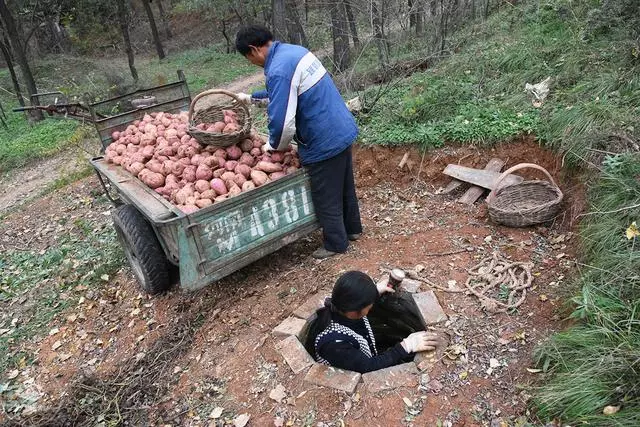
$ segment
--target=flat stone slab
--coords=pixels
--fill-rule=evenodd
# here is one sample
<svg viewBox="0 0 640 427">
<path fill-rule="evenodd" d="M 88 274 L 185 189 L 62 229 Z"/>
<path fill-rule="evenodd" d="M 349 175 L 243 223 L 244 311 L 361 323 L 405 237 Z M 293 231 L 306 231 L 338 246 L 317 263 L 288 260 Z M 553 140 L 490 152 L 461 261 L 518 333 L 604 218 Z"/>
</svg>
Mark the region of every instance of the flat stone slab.
<svg viewBox="0 0 640 427">
<path fill-rule="evenodd" d="M 395 389 L 401 387 L 418 387 L 418 376 L 419 372 L 414 362 L 410 362 L 375 371 L 366 373 L 362 375 L 363 380 L 368 390 L 373 393 L 382 391 Z"/>
<path fill-rule="evenodd" d="M 293 315 L 299 318 L 304 319 L 311 321 L 315 318 L 315 314 L 317 310 L 323 306 L 326 295 L 316 294 L 308 299 L 307 301 L 300 306 L 294 310 Z"/>
<path fill-rule="evenodd" d="M 412 294 L 413 299 L 416 304 L 425 326 L 432 325 L 446 320 L 447 317 L 439 303 L 433 291 L 429 289 L 429 291 Z"/>
<path fill-rule="evenodd" d="M 304 381 L 311 384 L 327 387 L 343 391 L 350 394 L 354 392 L 361 378 L 361 374 L 356 372 L 347 371 L 321 364 L 316 363 L 311 368 L 305 377 Z"/>
<path fill-rule="evenodd" d="M 313 364 L 314 361 L 297 337 L 292 335 L 276 344 L 276 348 L 283 357 L 288 365 L 292 370 L 294 374 L 298 374 Z"/>
<path fill-rule="evenodd" d="M 277 327 L 272 330 L 273 334 L 277 336 L 295 336 L 301 340 L 303 339 L 306 334 L 308 325 L 306 320 L 294 317 L 288 317 L 280 323 Z"/>
<path fill-rule="evenodd" d="M 412 293 L 416 293 L 420 290 L 421 282 L 411 279 L 406 278 L 402 280 L 400 287 L 407 292 Z"/>
</svg>

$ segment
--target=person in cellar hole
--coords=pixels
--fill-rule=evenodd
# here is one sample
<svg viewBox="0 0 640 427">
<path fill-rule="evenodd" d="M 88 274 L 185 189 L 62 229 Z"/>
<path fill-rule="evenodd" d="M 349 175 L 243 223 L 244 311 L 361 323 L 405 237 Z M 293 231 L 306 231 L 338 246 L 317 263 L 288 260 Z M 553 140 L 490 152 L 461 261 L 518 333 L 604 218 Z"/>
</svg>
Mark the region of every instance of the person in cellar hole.
<svg viewBox="0 0 640 427">
<path fill-rule="evenodd" d="M 333 289 L 331 297 L 326 299 L 323 307 L 316 311 L 317 317 L 311 326 L 306 347 L 317 362 L 347 370 L 363 373 L 385 368 L 412 360 L 417 352 L 434 350 L 441 343 L 437 334 L 424 331 L 414 332 L 395 345 L 383 352 L 378 352 L 373 331 L 367 315 L 377 300 L 385 293 L 395 292 L 388 284 L 388 278 L 383 279 L 376 284 L 367 274 L 357 271 L 348 271 L 338 279 Z"/>
</svg>

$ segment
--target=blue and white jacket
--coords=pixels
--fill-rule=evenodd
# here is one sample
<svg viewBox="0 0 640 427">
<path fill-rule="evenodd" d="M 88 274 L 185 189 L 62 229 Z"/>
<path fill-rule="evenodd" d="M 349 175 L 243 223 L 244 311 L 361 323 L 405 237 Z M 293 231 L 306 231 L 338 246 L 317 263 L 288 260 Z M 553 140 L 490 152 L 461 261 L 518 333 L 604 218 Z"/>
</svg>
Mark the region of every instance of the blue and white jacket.
<svg viewBox="0 0 640 427">
<path fill-rule="evenodd" d="M 298 143 L 298 151 L 302 164 L 310 164 L 322 161 L 338 155 L 352 144 L 358 135 L 358 126 L 327 71 L 315 55 L 302 46 L 287 44 L 276 41 L 270 46 L 264 68 L 266 83 L 266 91 L 259 91 L 252 94 L 253 98 L 260 99 L 268 97 L 269 143 L 274 150 L 285 150 L 294 137 Z"/>
</svg>

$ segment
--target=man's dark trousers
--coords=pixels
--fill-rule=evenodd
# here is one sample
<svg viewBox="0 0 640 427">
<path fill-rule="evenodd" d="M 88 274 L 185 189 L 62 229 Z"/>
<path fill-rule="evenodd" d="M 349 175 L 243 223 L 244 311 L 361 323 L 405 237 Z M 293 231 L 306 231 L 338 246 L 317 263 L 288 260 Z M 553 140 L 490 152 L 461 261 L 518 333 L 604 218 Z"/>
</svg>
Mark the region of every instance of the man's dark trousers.
<svg viewBox="0 0 640 427">
<path fill-rule="evenodd" d="M 352 151 L 350 147 L 339 154 L 326 160 L 311 164 L 305 166 L 310 178 L 312 200 L 314 205 L 316 215 L 323 229 L 324 248 L 330 251 L 341 253 L 345 252 L 348 246 L 348 235 L 362 233 L 362 227 L 353 174 Z"/>
</svg>

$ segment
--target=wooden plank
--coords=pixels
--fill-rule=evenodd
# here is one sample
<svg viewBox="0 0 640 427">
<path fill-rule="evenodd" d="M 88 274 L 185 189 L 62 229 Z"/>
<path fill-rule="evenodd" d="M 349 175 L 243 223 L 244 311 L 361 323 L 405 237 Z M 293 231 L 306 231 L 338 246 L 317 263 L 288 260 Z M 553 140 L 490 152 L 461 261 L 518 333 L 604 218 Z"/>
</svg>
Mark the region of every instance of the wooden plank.
<svg viewBox="0 0 640 427">
<path fill-rule="evenodd" d="M 459 180 L 466 182 L 488 189 L 493 189 L 495 182 L 500 175 L 500 172 L 496 172 L 471 168 L 452 164 L 450 164 L 444 169 L 443 173 Z M 511 185 L 519 183 L 523 181 L 522 177 L 515 175 L 509 175 L 502 181 L 503 185 Z"/>
<path fill-rule="evenodd" d="M 465 204 L 471 205 L 484 193 L 485 189 L 481 187 L 473 185 L 458 199 L 458 202 Z M 487 164 L 484 169 L 485 170 L 496 172 L 500 172 L 506 162 L 498 158 L 492 158 Z"/>
<path fill-rule="evenodd" d="M 444 189 L 441 194 L 448 194 L 454 191 L 459 188 L 465 184 L 463 181 L 458 180 L 454 178 L 449 183 Z"/>
</svg>

